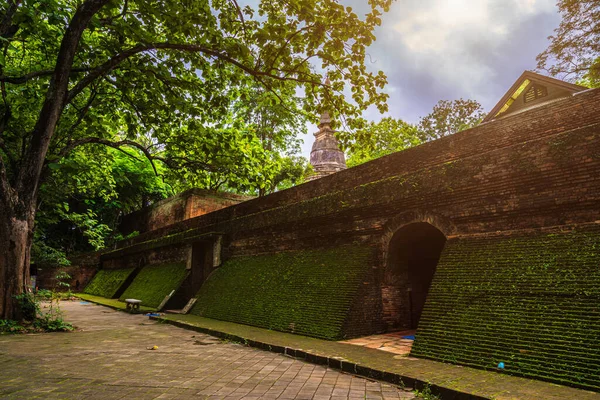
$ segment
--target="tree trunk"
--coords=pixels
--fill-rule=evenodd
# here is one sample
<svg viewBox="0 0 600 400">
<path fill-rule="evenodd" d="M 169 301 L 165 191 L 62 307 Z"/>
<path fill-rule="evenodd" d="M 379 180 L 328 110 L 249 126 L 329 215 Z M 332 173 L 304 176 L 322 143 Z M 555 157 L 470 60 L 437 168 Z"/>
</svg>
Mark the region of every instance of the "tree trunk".
<svg viewBox="0 0 600 400">
<path fill-rule="evenodd" d="M 30 283 L 30 254 L 33 235 L 33 214 L 20 216 L 15 215 L 12 209 L 3 208 L 0 212 L 0 319 L 21 319 L 21 311 L 14 296 L 23 293 Z"/>
<path fill-rule="evenodd" d="M 37 122 L 31 134 L 31 140 L 17 171 L 12 171 L 16 176 L 9 180 L 0 154 L 0 319 L 20 319 L 20 311 L 15 296 L 24 292 L 30 280 L 29 275 L 30 254 L 34 228 L 35 206 L 39 188 L 41 173 L 49 146 L 57 124 L 68 101 L 70 77 L 72 66 L 81 36 L 92 18 L 110 0 L 85 0 L 78 7 L 63 36 L 56 63 Z M 6 13 L 7 22 L 0 22 L 0 38 L 5 32 L 21 0 L 12 3 Z"/>
</svg>

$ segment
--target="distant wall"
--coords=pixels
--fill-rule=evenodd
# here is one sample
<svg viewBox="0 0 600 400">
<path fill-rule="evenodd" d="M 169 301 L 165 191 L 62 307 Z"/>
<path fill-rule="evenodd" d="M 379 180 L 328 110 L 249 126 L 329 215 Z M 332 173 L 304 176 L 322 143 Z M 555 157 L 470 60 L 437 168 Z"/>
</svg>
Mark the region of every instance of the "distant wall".
<svg viewBox="0 0 600 400">
<path fill-rule="evenodd" d="M 75 265 L 63 267 L 46 266 L 42 265 L 37 267 L 37 275 L 36 286 L 40 289 L 56 290 L 65 291 L 70 288 L 71 291 L 82 291 L 88 283 L 93 277 L 97 270 L 97 266 L 81 266 Z M 64 282 L 70 284 L 69 288 L 57 286 L 58 280 L 55 278 L 59 272 L 65 272 L 72 278 L 69 280 L 61 280 Z M 77 288 L 77 283 L 79 283 L 79 288 Z"/>
<path fill-rule="evenodd" d="M 79 290 L 82 291 L 93 277 L 96 272 L 100 267 L 100 256 L 103 252 L 93 252 L 70 258 L 71 266 L 59 267 L 47 265 L 35 265 L 37 276 L 36 286 L 41 289 L 46 289 L 51 290 L 56 288 L 57 281 L 55 277 L 61 270 L 72 276 L 69 282 L 71 291 L 77 291 L 77 281 L 79 281 Z"/>
<path fill-rule="evenodd" d="M 206 214 L 250 199 L 253 197 L 239 195 L 230 193 L 220 192 L 198 189 L 191 189 L 178 195 L 163 200 L 143 209 L 124 216 L 119 228 L 120 232 L 126 235 L 136 231 L 142 233 L 160 228 L 191 218 Z"/>
</svg>

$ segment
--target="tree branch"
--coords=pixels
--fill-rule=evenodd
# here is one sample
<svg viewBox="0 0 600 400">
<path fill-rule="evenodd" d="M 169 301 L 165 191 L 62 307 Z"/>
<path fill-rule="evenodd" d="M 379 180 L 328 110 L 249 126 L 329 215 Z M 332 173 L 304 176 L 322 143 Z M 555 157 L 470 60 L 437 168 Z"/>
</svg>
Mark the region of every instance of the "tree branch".
<svg viewBox="0 0 600 400">
<path fill-rule="evenodd" d="M 13 76 L 0 76 L 0 82 L 4 82 L 14 84 L 20 84 L 25 83 L 31 79 L 40 77 L 51 76 L 54 74 L 54 70 L 43 70 L 39 71 L 35 71 L 22 76 L 15 77 Z M 84 72 L 88 72 L 91 68 L 87 67 L 82 67 L 78 68 L 72 68 L 70 72 L 71 74 Z"/>
<path fill-rule="evenodd" d="M 147 129 L 147 125 L 142 114 L 138 109 L 133 100 L 129 98 L 125 92 L 121 89 L 116 81 L 106 76 L 103 76 L 103 79 L 115 87 L 118 93 L 120 93 L 122 100 L 130 105 L 134 112 L 137 116 L 141 124 Z"/>
<path fill-rule="evenodd" d="M 62 38 L 60 48 L 57 55 L 55 68 L 49 83 L 44 102 L 31 135 L 31 141 L 15 180 L 15 189 L 25 207 L 31 207 L 35 206 L 40 181 L 40 177 L 50 142 L 55 132 L 58 121 L 64 109 L 73 61 L 83 33 L 93 16 L 111 0 L 86 0 L 79 5 L 68 26 Z"/>
<path fill-rule="evenodd" d="M 124 146 L 128 146 L 136 148 L 142 151 L 148 160 L 150 161 L 156 175 L 159 175 L 153 161 L 154 160 L 163 160 L 159 157 L 153 156 L 145 147 L 138 143 L 130 140 L 124 140 L 116 142 L 100 138 L 90 137 L 76 140 L 71 142 L 61 150 L 58 154 L 60 158 L 64 157 L 77 147 L 87 144 L 101 144 L 116 149 L 133 158 L 140 161 L 140 159 L 126 152 L 121 148 Z"/>
<path fill-rule="evenodd" d="M 316 26 L 316 22 L 305 26 L 299 29 L 295 32 L 289 36 L 284 45 L 280 47 L 280 48 L 272 60 L 271 65 L 274 65 L 275 61 L 279 58 L 281 54 L 290 43 L 293 38 L 304 31 L 314 28 Z"/>
<path fill-rule="evenodd" d="M 240 18 L 241 23 L 244 24 L 245 24 L 245 20 L 241 9 L 237 1 L 235 0 L 231 0 Z"/>
<path fill-rule="evenodd" d="M 84 118 L 87 113 L 91 107 L 94 101 L 97 94 L 96 90 L 92 90 L 88 99 L 88 100 L 82 110 L 79 111 L 79 113 L 78 117 L 76 121 L 69 129 L 67 133 L 67 137 L 69 138 L 77 127 L 80 125 Z"/>
<path fill-rule="evenodd" d="M 223 52 L 199 45 L 162 42 L 160 43 L 139 44 L 114 56 L 102 64 L 93 69 L 78 83 L 69 91 L 66 102 L 68 103 L 92 82 L 96 79 L 108 73 L 122 62 L 130 57 L 146 51 L 158 49 L 175 50 L 190 52 L 202 53 L 227 62 L 237 67 L 251 76 L 256 77 L 264 77 L 284 81 L 292 80 L 301 83 L 307 83 L 315 85 L 323 85 L 319 80 L 315 80 L 296 78 L 292 78 L 288 76 L 281 76 L 266 72 L 257 70 L 247 66 Z"/>
<path fill-rule="evenodd" d="M 125 0 L 123 8 L 121 12 L 121 13 L 116 16 L 112 16 L 101 20 L 101 23 L 104 25 L 112 24 L 112 22 L 116 19 L 118 19 L 124 17 L 127 12 L 128 8 L 128 0 Z"/>
<path fill-rule="evenodd" d="M 84 138 L 73 141 L 63 148 L 58 154 L 59 157 L 65 157 L 75 148 L 83 145 L 92 143 L 97 144 L 101 144 L 109 147 L 114 148 L 139 161 L 139 159 L 131 154 L 124 151 L 122 147 L 127 146 L 139 149 L 151 163 L 154 171 L 157 176 L 159 175 L 155 165 L 153 161 L 159 161 L 173 169 L 185 167 L 197 168 L 208 171 L 217 171 L 214 167 L 207 163 L 202 162 L 184 157 L 177 157 L 165 158 L 151 154 L 148 148 L 132 140 L 123 140 L 115 142 L 105 139 L 93 137 Z"/>
</svg>

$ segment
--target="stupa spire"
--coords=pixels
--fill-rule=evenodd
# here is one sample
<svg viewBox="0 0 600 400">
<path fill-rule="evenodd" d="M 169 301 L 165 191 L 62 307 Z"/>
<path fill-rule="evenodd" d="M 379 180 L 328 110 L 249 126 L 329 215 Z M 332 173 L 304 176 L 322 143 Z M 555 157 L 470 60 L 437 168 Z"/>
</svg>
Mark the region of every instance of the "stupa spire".
<svg viewBox="0 0 600 400">
<path fill-rule="evenodd" d="M 334 135 L 335 131 L 331 127 L 331 118 L 329 112 L 324 111 L 321 116 L 319 126 L 319 131 L 314 134 L 315 138 L 310 157 L 310 162 L 313 167 L 314 173 L 308 180 L 318 179 L 325 176 L 329 175 L 347 168 L 344 154 L 339 147 L 339 143 Z M 329 84 L 328 78 L 324 84 Z"/>
</svg>

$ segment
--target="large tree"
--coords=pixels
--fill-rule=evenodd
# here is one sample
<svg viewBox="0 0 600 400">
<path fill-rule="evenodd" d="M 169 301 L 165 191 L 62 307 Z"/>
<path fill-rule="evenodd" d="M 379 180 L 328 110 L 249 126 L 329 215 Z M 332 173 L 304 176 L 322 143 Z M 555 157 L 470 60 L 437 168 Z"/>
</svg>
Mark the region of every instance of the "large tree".
<svg viewBox="0 0 600 400">
<path fill-rule="evenodd" d="M 38 209 L 36 215 L 34 240 L 32 247 L 32 261 L 39 265 L 60 265 L 68 263 L 67 256 L 77 252 L 87 252 L 104 247 L 122 238 L 117 228 L 122 216 L 173 194 L 164 173 L 166 168 L 160 163 L 155 164 L 161 176 L 156 175 L 148 161 L 138 149 L 126 149 L 122 152 L 112 148 L 96 144 L 77 148 L 70 155 L 59 162 L 49 164 L 51 171 L 40 188 Z"/>
<path fill-rule="evenodd" d="M 357 131 L 354 136 L 354 140 L 349 147 L 347 165 L 351 167 L 367 162 L 371 160 L 421 144 L 423 141 L 423 136 L 415 126 L 399 119 L 395 119 L 387 116 L 378 122 L 370 122 L 363 128 Z"/>
<path fill-rule="evenodd" d="M 485 113 L 480 103 L 474 100 L 469 99 L 465 100 L 461 98 L 453 101 L 441 100 L 435 105 L 431 113 L 421 118 L 418 127 L 422 135 L 424 140 L 433 140 L 456 133 L 460 131 L 468 129 L 478 125 L 485 116 Z"/>
<path fill-rule="evenodd" d="M 453 101 L 441 100 L 434 107 L 431 113 L 421 118 L 418 125 L 410 124 L 402 120 L 388 117 L 384 118 L 378 122 L 363 123 L 361 128 L 356 130 L 348 142 L 344 143 L 348 156 L 347 164 L 351 167 L 386 155 L 413 147 L 430 140 L 434 140 L 478 125 L 485 115 L 481 106 L 477 101 L 471 100 L 458 99 Z"/>
<path fill-rule="evenodd" d="M 148 158 L 178 169 L 212 170 L 221 166 L 203 157 L 207 154 L 201 142 L 218 143 L 222 149 L 232 148 L 243 132 L 229 116 L 237 98 L 246 94 L 247 88 L 259 85 L 274 95 L 274 103 L 286 103 L 285 94 L 292 88 L 303 94 L 300 110 L 313 113 L 320 106 L 353 117 L 372 104 L 385 111 L 386 95 L 380 91 L 386 82 L 383 72 L 371 73 L 364 65 L 366 49 L 374 40 L 373 28 L 381 23 L 380 15 L 389 8 L 391 0 L 369 0 L 370 12 L 361 17 L 335 0 L 262 0 L 255 9 L 241 5 L 235 0 L 7 0 L 0 5 L 0 318 L 19 318 L 19 312 L 14 296 L 24 291 L 29 280 L 29 264 L 40 185 L 52 172 L 49 166 L 57 163 L 80 146 L 99 144 L 116 148 L 134 147 Z M 347 99 L 343 93 L 345 85 L 352 86 L 352 99 Z M 323 85 L 323 73 L 329 77 L 331 85 Z"/>
<path fill-rule="evenodd" d="M 306 132 L 308 117 L 301 108 L 301 100 L 296 96 L 294 86 L 284 87 L 279 93 L 273 93 L 262 86 L 257 85 L 243 90 L 237 90 L 235 96 L 231 96 L 231 106 L 227 115 L 221 115 L 220 128 L 202 126 L 198 124 L 189 131 L 181 130 L 170 136 L 168 149 L 170 156 L 186 155 L 192 150 L 211 165 L 212 169 L 199 171 L 195 166 L 179 168 L 168 171 L 168 178 L 177 192 L 193 187 L 234 191 L 240 193 L 264 195 L 269 192 L 282 172 L 290 169 L 288 164 L 300 151 L 300 135 Z M 231 143 L 231 146 L 223 146 L 223 142 Z M 280 102 L 280 98 L 285 98 L 285 103 Z"/>
<path fill-rule="evenodd" d="M 557 3 L 562 19 L 559 26 L 549 38 L 551 42 L 548 48 L 537 56 L 538 69 L 549 71 L 550 75 L 559 76 L 564 79 L 581 80 L 591 86 L 600 86 L 600 0 L 559 0 Z"/>
</svg>

